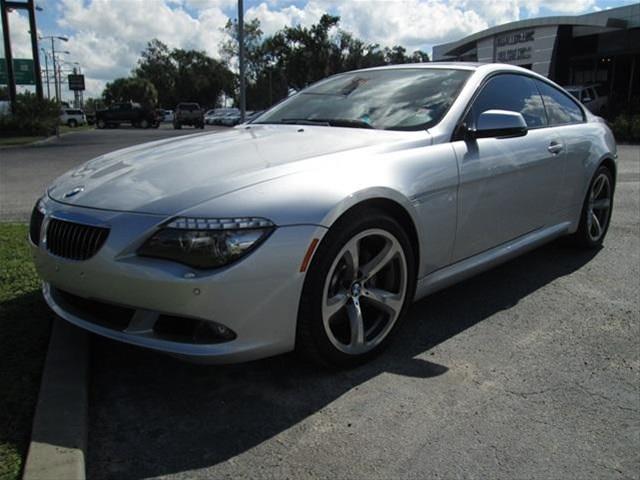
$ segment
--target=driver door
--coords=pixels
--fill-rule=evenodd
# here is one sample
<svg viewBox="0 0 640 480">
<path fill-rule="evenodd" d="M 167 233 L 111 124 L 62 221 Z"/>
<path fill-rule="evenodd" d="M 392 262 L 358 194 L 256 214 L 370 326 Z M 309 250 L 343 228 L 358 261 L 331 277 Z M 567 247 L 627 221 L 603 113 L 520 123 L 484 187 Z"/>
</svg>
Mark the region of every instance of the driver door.
<svg viewBox="0 0 640 480">
<path fill-rule="evenodd" d="M 553 217 L 563 179 L 564 163 L 564 146 L 562 138 L 547 126 L 547 119 L 542 99 L 533 81 L 527 76 L 515 74 L 499 74 L 489 79 L 474 100 L 465 120 L 467 127 L 474 127 L 480 113 L 493 109 L 513 111 L 523 114 L 528 130 L 526 135 L 517 137 L 475 138 L 466 137 L 453 143 L 458 163 L 460 180 L 458 202 L 458 221 L 452 262 L 458 261 L 485 251 L 545 226 Z"/>
</svg>

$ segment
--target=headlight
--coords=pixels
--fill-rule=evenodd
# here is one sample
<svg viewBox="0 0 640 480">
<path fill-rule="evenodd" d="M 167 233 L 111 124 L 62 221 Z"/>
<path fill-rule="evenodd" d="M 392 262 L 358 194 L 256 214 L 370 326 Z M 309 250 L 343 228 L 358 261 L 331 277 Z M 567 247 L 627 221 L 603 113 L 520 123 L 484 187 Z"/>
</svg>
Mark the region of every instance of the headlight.
<svg viewBox="0 0 640 480">
<path fill-rule="evenodd" d="M 33 209 L 30 220 L 30 237 L 33 244 L 37 246 L 39 242 L 41 234 L 41 229 L 44 218 L 46 213 L 42 199 L 39 199 Z"/>
<path fill-rule="evenodd" d="M 269 236 L 274 228 L 274 224 L 268 220 L 260 218 L 239 218 L 217 219 L 191 218 L 177 218 L 168 223 L 149 238 L 137 252 L 141 256 L 160 258 L 175 261 L 199 269 L 208 269 L 220 267 L 235 261 L 250 252 Z"/>
</svg>

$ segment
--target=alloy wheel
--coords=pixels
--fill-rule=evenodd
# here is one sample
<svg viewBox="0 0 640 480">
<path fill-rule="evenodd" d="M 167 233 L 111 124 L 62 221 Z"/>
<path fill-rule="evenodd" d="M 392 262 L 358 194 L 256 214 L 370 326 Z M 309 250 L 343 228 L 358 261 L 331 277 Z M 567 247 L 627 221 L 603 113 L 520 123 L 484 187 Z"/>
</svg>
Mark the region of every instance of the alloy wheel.
<svg viewBox="0 0 640 480">
<path fill-rule="evenodd" d="M 612 189 L 609 177 L 604 173 L 600 173 L 595 179 L 592 184 L 589 197 L 587 216 L 587 231 L 590 239 L 594 242 L 599 241 L 606 231 L 609 219 L 611 207 Z"/>
<path fill-rule="evenodd" d="M 322 317 L 325 331 L 329 340 L 337 349 L 346 354 L 357 355 L 371 351 L 386 338 L 400 316 L 407 292 L 407 261 L 401 244 L 390 232 L 380 229 L 370 229 L 361 232 L 349 240 L 334 259 L 325 281 L 322 298 Z"/>
</svg>

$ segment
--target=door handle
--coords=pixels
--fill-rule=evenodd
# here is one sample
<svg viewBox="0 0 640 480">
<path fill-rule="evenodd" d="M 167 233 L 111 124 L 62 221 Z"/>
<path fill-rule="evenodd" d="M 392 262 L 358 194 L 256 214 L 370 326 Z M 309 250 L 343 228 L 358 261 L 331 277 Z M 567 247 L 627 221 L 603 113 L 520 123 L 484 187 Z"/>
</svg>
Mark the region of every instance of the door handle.
<svg viewBox="0 0 640 480">
<path fill-rule="evenodd" d="M 548 147 L 548 151 L 554 155 L 556 155 L 560 153 L 563 149 L 563 145 L 559 143 L 554 141 L 553 143 L 552 141 Z"/>
</svg>

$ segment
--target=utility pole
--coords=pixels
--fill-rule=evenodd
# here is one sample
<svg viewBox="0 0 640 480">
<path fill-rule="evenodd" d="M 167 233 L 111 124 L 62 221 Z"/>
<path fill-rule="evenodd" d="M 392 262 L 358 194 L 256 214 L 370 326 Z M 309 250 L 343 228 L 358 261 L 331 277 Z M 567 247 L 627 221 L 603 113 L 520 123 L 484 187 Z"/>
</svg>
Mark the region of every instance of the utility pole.
<svg viewBox="0 0 640 480">
<path fill-rule="evenodd" d="M 55 49 L 55 45 L 54 38 L 53 36 L 49 39 L 51 40 L 52 60 L 52 67 L 54 75 L 54 86 L 56 102 L 57 103 L 59 104 L 60 100 L 59 101 L 58 85 L 58 81 L 56 64 Z"/>
<path fill-rule="evenodd" d="M 44 57 L 45 63 L 46 87 L 47 85 L 47 98 L 49 99 L 51 98 L 50 89 L 49 74 L 48 63 L 47 54 L 44 48 L 39 49 L 42 51 Z"/>
<path fill-rule="evenodd" d="M 245 86 L 245 62 L 244 55 L 245 57 L 244 46 L 244 13 L 243 0 L 238 0 L 238 30 L 239 52 L 239 65 L 240 87 L 240 99 L 241 123 L 243 123 L 245 119 L 246 109 Z"/>
</svg>

